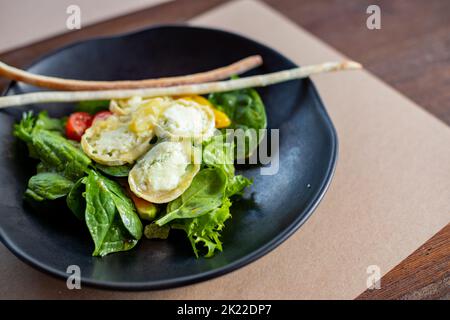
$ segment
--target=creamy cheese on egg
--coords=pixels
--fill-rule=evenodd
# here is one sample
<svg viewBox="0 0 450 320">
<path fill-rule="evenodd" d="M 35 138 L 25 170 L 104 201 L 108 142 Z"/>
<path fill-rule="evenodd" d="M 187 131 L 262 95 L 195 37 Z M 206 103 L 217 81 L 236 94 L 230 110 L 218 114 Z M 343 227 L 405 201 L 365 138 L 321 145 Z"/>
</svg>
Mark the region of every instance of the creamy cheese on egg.
<svg viewBox="0 0 450 320">
<path fill-rule="evenodd" d="M 151 148 L 150 141 L 155 135 L 166 140 L 184 140 L 193 139 L 197 142 L 208 139 L 214 134 L 215 128 L 214 114 L 211 108 L 188 98 L 157 97 L 145 99 L 135 97 L 130 99 L 113 101 L 111 105 L 116 112 L 106 119 L 95 121 L 82 137 L 81 145 L 86 154 L 92 159 L 102 164 L 113 166 L 128 163 L 132 163 Z M 173 166 L 174 173 L 178 173 L 175 164 L 169 162 L 168 167 Z M 155 188 L 164 189 L 155 182 Z M 159 177 L 155 176 L 153 180 L 158 181 Z M 175 185 L 176 177 L 171 180 Z"/>
<path fill-rule="evenodd" d="M 106 153 L 122 152 L 126 152 L 132 148 L 137 141 L 136 135 L 129 130 L 127 125 L 123 125 L 113 130 L 105 130 L 99 135 L 97 140 L 93 141 L 93 147 Z"/>
<path fill-rule="evenodd" d="M 196 154 L 201 151 L 186 141 L 165 141 L 157 144 L 143 157 L 137 162 L 130 172 L 128 177 L 128 181 L 131 191 L 139 197 L 154 203 L 166 203 L 175 199 L 183 193 L 189 186 L 200 168 L 200 162 L 196 161 Z"/>
<path fill-rule="evenodd" d="M 183 133 L 190 134 L 201 134 L 205 121 L 205 114 L 200 110 L 195 108 L 183 106 L 183 105 L 177 103 L 167 109 L 163 114 L 166 120 L 166 125 L 168 129 L 173 130 L 178 130 Z"/>
<path fill-rule="evenodd" d="M 153 136 L 153 130 L 133 131 L 130 127 L 130 121 L 128 116 L 123 116 L 111 115 L 108 118 L 94 121 L 93 125 L 86 131 L 81 140 L 81 145 L 84 152 L 92 159 L 102 164 L 109 165 L 121 165 L 127 163 L 132 163 L 150 148 L 149 142 Z"/>
<path fill-rule="evenodd" d="M 157 135 L 178 137 L 185 138 L 196 138 L 200 137 L 206 139 L 212 136 L 214 132 L 214 116 L 210 110 L 192 101 L 182 99 L 173 100 L 173 103 L 163 111 L 158 122 Z"/>
<path fill-rule="evenodd" d="M 156 145 L 148 154 L 143 162 L 141 180 L 142 183 L 148 182 L 151 188 L 156 191 L 162 191 L 171 190 L 177 187 L 181 178 L 185 172 L 189 161 L 181 143 L 173 142 L 163 142 L 163 143 Z"/>
</svg>

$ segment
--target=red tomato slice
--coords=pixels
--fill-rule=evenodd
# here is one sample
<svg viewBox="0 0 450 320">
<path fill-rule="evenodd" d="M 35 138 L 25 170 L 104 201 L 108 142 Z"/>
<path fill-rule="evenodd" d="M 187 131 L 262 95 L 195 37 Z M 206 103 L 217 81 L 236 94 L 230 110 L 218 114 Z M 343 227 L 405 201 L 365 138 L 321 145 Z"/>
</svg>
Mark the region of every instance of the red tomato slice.
<svg viewBox="0 0 450 320">
<path fill-rule="evenodd" d="M 92 122 L 97 121 L 95 120 L 101 119 L 99 120 L 105 119 L 114 113 L 110 112 L 111 111 L 101 111 L 95 114 Z"/>
<path fill-rule="evenodd" d="M 82 136 L 86 130 L 88 128 L 92 125 L 93 117 L 89 113 L 83 112 L 75 112 L 70 115 L 67 122 L 66 127 L 66 134 L 67 138 L 77 141 L 80 141 Z"/>
</svg>

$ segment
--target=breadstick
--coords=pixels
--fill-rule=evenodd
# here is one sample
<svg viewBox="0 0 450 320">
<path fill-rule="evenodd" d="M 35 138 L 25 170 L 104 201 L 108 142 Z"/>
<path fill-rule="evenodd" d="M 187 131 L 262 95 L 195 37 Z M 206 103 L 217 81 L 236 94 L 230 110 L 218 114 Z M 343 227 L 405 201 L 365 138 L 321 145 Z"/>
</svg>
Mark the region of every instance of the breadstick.
<svg viewBox="0 0 450 320">
<path fill-rule="evenodd" d="M 0 61 L 0 75 L 10 79 L 30 84 L 35 86 L 58 90 L 72 91 L 97 90 L 109 90 L 163 87 L 215 81 L 228 78 L 233 75 L 241 74 L 262 64 L 262 58 L 258 55 L 254 55 L 246 58 L 224 67 L 204 72 L 181 76 L 139 80 L 99 81 L 88 81 L 71 79 L 67 79 L 33 74 L 8 65 Z"/>
<path fill-rule="evenodd" d="M 261 75 L 252 76 L 238 79 L 223 81 L 158 88 L 133 89 L 123 90 L 87 91 L 70 91 L 40 92 L 28 93 L 10 96 L 0 97 L 0 108 L 38 103 L 63 102 L 72 102 L 88 100 L 99 100 L 122 99 L 129 98 L 135 96 L 147 97 L 201 94 L 230 91 L 253 87 L 262 87 L 287 81 L 304 78 L 314 74 L 337 71 L 359 69 L 362 67 L 359 63 L 352 61 L 345 61 L 343 62 L 328 62 L 320 64 L 307 66 Z"/>
</svg>

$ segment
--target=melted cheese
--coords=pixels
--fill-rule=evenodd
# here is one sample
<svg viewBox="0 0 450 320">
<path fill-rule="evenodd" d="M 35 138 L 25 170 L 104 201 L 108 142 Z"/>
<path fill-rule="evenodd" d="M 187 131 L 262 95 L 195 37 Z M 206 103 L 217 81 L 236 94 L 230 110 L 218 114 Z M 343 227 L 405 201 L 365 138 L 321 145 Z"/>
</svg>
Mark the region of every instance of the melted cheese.
<svg viewBox="0 0 450 320">
<path fill-rule="evenodd" d="M 214 131 L 214 116 L 208 108 L 200 105 L 193 101 L 181 99 L 173 100 L 173 103 L 161 113 L 158 121 L 157 134 L 164 137 L 198 138 L 207 139 L 213 135 Z"/>
<path fill-rule="evenodd" d="M 147 182 L 152 190 L 159 191 L 165 191 L 174 189 L 179 185 L 181 178 L 184 174 L 189 161 L 181 143 L 173 142 L 164 142 L 154 147 L 148 154 L 142 164 L 141 184 Z"/>
<path fill-rule="evenodd" d="M 201 110 L 194 108 L 187 107 L 177 103 L 167 109 L 163 114 L 166 120 L 166 125 L 169 130 L 178 131 L 187 135 L 194 134 L 192 135 L 197 135 L 201 133 L 204 125 L 205 119 L 206 118 L 204 114 Z"/>
<path fill-rule="evenodd" d="M 151 145 L 149 143 L 155 134 L 159 137 L 169 140 L 192 139 L 196 141 L 209 139 L 214 134 L 215 126 L 214 114 L 211 107 L 203 105 L 192 99 L 165 97 L 159 97 L 144 99 L 137 97 L 131 99 L 112 101 L 110 107 L 115 110 L 113 115 L 103 120 L 95 121 L 82 137 L 82 148 L 90 158 L 100 163 L 113 166 L 128 163 L 132 163 L 150 149 Z M 153 187 L 164 189 L 159 184 Z M 171 177 L 171 181 L 175 184 L 176 179 Z M 175 166 L 169 160 L 168 166 Z M 153 180 L 158 181 L 159 177 L 155 176 Z"/>
<path fill-rule="evenodd" d="M 135 132 L 130 130 L 129 117 L 112 115 L 105 119 L 95 121 L 91 127 L 86 131 L 82 138 L 81 145 L 85 153 L 92 159 L 100 163 L 107 165 L 119 165 L 127 163 L 132 163 L 150 148 L 149 142 L 153 135 L 153 130 L 147 130 Z"/>
<path fill-rule="evenodd" d="M 117 154 L 129 151 L 137 142 L 137 136 L 129 130 L 127 125 L 123 125 L 113 130 L 103 130 L 101 134 L 98 137 L 98 139 L 93 141 L 92 146 L 96 149 L 103 152 L 108 154 L 113 153 Z"/>
<path fill-rule="evenodd" d="M 201 151 L 186 141 L 177 142 L 173 141 L 165 141 L 157 144 L 143 157 L 136 163 L 130 172 L 128 177 L 128 181 L 131 191 L 139 197 L 154 203 L 167 203 L 179 197 L 189 186 L 200 168 L 200 163 L 197 158 Z"/>
</svg>

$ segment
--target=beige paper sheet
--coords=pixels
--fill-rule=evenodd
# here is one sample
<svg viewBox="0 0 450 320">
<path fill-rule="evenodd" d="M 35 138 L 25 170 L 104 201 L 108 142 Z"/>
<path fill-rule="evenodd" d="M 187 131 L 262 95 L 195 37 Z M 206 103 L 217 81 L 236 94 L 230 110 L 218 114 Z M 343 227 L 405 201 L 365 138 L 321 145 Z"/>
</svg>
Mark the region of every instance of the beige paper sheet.
<svg viewBox="0 0 450 320">
<path fill-rule="evenodd" d="M 61 298 L 226 299 L 251 299 L 354 298 L 366 289 L 367 268 L 370 264 L 379 266 L 383 274 L 396 265 L 448 223 L 450 219 L 450 129 L 429 115 L 413 103 L 365 71 L 315 76 L 314 81 L 336 126 L 340 141 L 340 156 L 334 180 L 322 203 L 303 227 L 277 249 L 254 263 L 224 276 L 202 283 L 170 290 L 134 293 L 103 291 L 86 288 L 70 291 L 66 289 L 64 282 L 39 273 L 16 259 L 2 246 L 0 250 L 0 298 Z M 254 1 L 240 1 L 221 7 L 194 20 L 194 24 L 212 26 L 239 32 L 274 47 L 300 64 L 306 64 L 343 58 L 340 54 L 267 7 Z"/>
<path fill-rule="evenodd" d="M 170 0 L 129 0 L 125 1 L 119 0 L 56 0 L 38 0 L 40 5 L 36 5 L 37 0 L 24 0 L 6 1 L 0 0 L 0 52 L 3 52 L 57 35 L 69 31 L 66 26 L 66 22 L 70 14 L 67 13 L 67 8 L 71 5 L 77 5 L 80 9 L 81 28 L 83 28 L 89 25 L 113 18 L 146 8 L 160 4 Z"/>
</svg>

